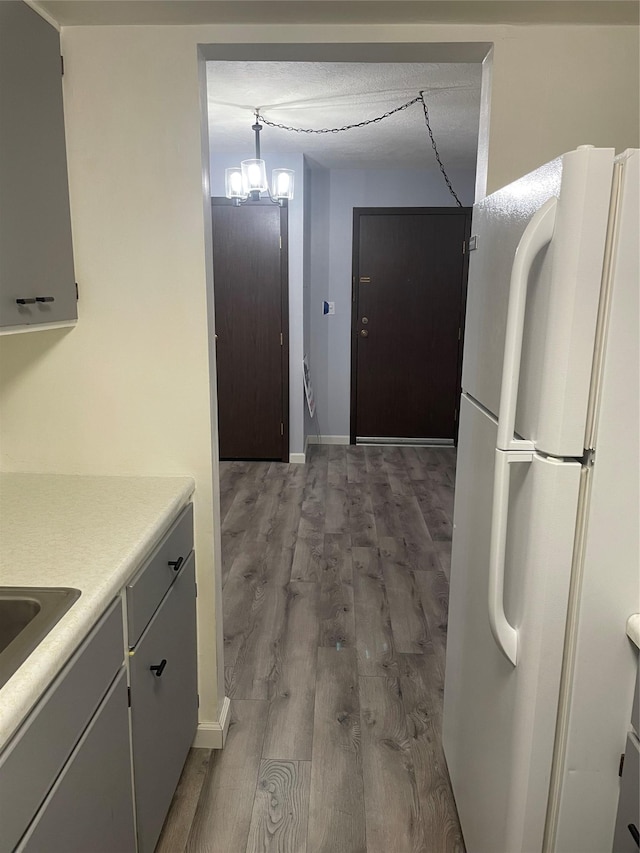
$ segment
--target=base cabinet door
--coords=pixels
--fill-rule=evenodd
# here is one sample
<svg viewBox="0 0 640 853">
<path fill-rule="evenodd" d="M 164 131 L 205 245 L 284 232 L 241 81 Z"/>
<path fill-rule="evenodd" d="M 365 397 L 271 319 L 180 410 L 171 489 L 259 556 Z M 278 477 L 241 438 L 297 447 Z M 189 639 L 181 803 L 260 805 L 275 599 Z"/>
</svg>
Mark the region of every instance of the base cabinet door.
<svg viewBox="0 0 640 853">
<path fill-rule="evenodd" d="M 195 560 L 192 552 L 134 649 L 130 651 L 131 716 L 132 744 L 138 847 L 139 853 L 153 853 L 197 727 L 196 617 L 195 610 Z"/>
<path fill-rule="evenodd" d="M 121 853 L 134 853 L 136 848 L 133 817 L 126 674 L 123 668 L 108 691 L 106 696 L 16 850 L 20 853 Z"/>
</svg>

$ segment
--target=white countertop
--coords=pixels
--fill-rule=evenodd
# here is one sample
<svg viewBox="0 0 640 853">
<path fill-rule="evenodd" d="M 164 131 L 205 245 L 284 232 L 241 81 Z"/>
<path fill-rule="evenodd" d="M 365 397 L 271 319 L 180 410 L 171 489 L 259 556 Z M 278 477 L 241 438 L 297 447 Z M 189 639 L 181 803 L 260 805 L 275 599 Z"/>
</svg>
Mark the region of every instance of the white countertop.
<svg viewBox="0 0 640 853">
<path fill-rule="evenodd" d="M 634 642 L 636 646 L 640 649 L 640 614 L 636 613 L 629 617 L 627 621 L 626 629 L 628 637 Z"/>
<path fill-rule="evenodd" d="M 100 477 L 67 475 L 1 474 L 0 479 L 0 586 L 51 586 L 74 587 L 81 591 L 80 597 L 0 691 L 0 750 L 5 744 L 111 602 L 155 546 L 195 489 L 193 479 L 186 477 Z"/>
</svg>

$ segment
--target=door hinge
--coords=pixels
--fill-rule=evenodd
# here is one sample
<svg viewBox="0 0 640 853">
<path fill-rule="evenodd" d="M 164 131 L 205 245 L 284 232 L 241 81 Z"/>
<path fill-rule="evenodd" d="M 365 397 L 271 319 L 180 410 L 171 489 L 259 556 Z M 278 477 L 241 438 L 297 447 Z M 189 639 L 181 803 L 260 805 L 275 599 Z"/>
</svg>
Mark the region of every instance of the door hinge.
<svg viewBox="0 0 640 853">
<path fill-rule="evenodd" d="M 585 449 L 583 456 L 581 460 L 583 466 L 589 468 L 593 467 L 595 460 L 595 449 Z"/>
<path fill-rule="evenodd" d="M 127 688 L 128 692 L 128 707 L 131 707 L 131 688 L 129 687 Z"/>
<path fill-rule="evenodd" d="M 280 435 L 283 436 L 284 434 L 284 425 L 282 421 L 280 424 Z"/>
<path fill-rule="evenodd" d="M 283 334 L 284 333 L 280 332 L 280 346 L 283 346 Z"/>
<path fill-rule="evenodd" d="M 61 54 L 60 58 L 61 68 L 61 76 L 64 76 L 64 58 Z"/>
<path fill-rule="evenodd" d="M 624 764 L 625 756 L 623 752 L 620 756 L 618 775 L 620 777 L 622 777 Z"/>
<path fill-rule="evenodd" d="M 461 339 L 461 327 L 459 327 L 458 332 L 458 341 L 462 340 Z"/>
<path fill-rule="evenodd" d="M 281 251 L 282 249 L 282 238 L 283 237 L 279 236 L 279 247 Z"/>
<path fill-rule="evenodd" d="M 466 254 L 466 241 L 463 241 L 462 244 L 462 253 L 463 255 Z"/>
<path fill-rule="evenodd" d="M 458 414 L 458 412 L 457 407 L 454 411 L 454 422 L 457 422 Z"/>
</svg>

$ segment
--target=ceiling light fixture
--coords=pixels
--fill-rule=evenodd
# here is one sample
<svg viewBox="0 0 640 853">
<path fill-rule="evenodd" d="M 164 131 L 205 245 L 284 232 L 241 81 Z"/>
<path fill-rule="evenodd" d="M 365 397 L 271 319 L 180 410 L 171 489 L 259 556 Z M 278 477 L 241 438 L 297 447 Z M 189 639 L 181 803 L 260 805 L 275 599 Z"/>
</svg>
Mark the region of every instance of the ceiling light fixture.
<svg viewBox="0 0 640 853">
<path fill-rule="evenodd" d="M 271 190 L 268 185 L 265 161 L 260 157 L 260 134 L 262 127 L 259 122 L 259 110 L 255 111 L 256 122 L 252 126 L 255 136 L 255 157 L 242 161 L 240 167 L 230 167 L 225 170 L 225 195 L 237 206 L 251 200 L 258 201 L 265 192 L 272 202 L 283 205 L 284 201 L 289 201 L 293 199 L 294 182 L 294 171 L 286 168 L 277 168 L 273 170 Z"/>
</svg>

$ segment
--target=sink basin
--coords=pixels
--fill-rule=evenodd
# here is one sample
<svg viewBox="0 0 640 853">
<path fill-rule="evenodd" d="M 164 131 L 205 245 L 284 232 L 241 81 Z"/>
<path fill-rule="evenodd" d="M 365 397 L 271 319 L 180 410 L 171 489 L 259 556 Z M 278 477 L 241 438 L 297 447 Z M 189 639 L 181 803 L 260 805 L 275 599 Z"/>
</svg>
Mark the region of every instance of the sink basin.
<svg viewBox="0 0 640 853">
<path fill-rule="evenodd" d="M 0 587 L 0 688 L 4 685 L 20 666 L 79 597 L 80 591 L 72 588 Z"/>
</svg>

